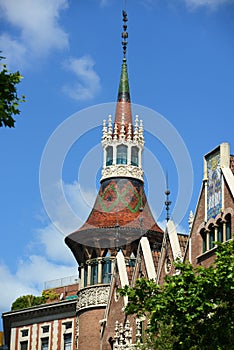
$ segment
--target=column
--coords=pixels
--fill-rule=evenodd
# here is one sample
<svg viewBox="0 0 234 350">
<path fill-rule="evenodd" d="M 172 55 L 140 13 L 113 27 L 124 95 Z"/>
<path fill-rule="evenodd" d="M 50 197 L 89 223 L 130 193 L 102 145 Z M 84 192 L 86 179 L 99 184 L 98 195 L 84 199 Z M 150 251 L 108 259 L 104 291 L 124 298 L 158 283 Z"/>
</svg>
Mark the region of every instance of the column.
<svg viewBox="0 0 234 350">
<path fill-rule="evenodd" d="M 117 165 L 116 164 L 117 150 L 116 145 L 117 144 L 113 145 L 113 165 Z"/>
<path fill-rule="evenodd" d="M 226 242 L 226 221 L 223 221 L 223 242 Z"/>
<path fill-rule="evenodd" d="M 90 286 L 91 284 L 91 266 L 89 261 L 87 264 L 87 286 Z"/>
<path fill-rule="evenodd" d="M 102 260 L 100 257 L 98 260 L 98 284 L 101 284 L 102 282 Z"/>
<path fill-rule="evenodd" d="M 80 273 L 81 273 L 80 280 L 80 288 L 84 288 L 84 264 L 81 264 Z"/>
<path fill-rule="evenodd" d="M 207 252 L 210 248 L 210 231 L 206 231 L 206 250 Z"/>
<path fill-rule="evenodd" d="M 127 165 L 131 165 L 131 147 L 128 143 L 127 148 L 128 146 L 127 151 Z"/>
<path fill-rule="evenodd" d="M 214 225 L 214 239 L 216 243 L 218 240 L 218 226 L 216 225 Z M 218 246 L 216 245 L 215 245 L 216 247 Z"/>
</svg>

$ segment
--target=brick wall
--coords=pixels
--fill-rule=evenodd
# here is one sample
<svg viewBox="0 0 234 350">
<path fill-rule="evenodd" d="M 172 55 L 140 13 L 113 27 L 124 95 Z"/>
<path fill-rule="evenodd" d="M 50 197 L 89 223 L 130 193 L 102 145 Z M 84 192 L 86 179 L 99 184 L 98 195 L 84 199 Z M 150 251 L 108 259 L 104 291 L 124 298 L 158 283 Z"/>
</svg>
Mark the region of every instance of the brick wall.
<svg viewBox="0 0 234 350">
<path fill-rule="evenodd" d="M 78 317 L 79 321 L 79 329 L 78 346 L 79 350 L 100 350 L 100 332 L 101 326 L 99 321 L 104 318 L 104 314 L 105 308 L 93 308 L 95 309 L 90 309 L 82 311 L 80 313 Z"/>
</svg>

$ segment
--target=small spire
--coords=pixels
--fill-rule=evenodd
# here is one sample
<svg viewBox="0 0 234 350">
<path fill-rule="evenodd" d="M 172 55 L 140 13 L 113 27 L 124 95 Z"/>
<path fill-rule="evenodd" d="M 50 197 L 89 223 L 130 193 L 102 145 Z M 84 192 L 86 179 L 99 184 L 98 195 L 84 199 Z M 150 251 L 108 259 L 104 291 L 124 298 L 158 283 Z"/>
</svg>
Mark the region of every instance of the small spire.
<svg viewBox="0 0 234 350">
<path fill-rule="evenodd" d="M 103 126 L 102 133 L 103 131 L 102 138 L 103 141 L 106 140 L 107 136 L 107 130 L 106 121 L 104 118 L 103 122 Z"/>
<path fill-rule="evenodd" d="M 123 19 L 123 29 L 122 36 L 123 42 L 122 40 L 123 51 L 123 55 L 125 59 L 126 57 L 126 53 L 128 41 L 127 43 L 128 36 L 127 27 L 127 20 L 128 22 L 127 14 L 125 10 L 122 11 Z"/>
<path fill-rule="evenodd" d="M 113 139 L 116 140 L 118 139 L 118 125 L 116 122 L 114 125 L 114 135 Z"/>
<path fill-rule="evenodd" d="M 130 90 L 129 85 L 127 65 L 126 52 L 128 42 L 127 41 L 128 35 L 127 28 L 127 24 L 126 24 L 128 20 L 126 11 L 124 9 L 122 13 L 123 15 L 123 26 L 122 39 L 123 55 L 123 59 L 122 63 L 120 80 L 118 92 L 116 111 L 115 119 L 115 123 L 121 124 L 122 118 L 123 113 L 125 117 L 125 123 L 127 127 L 130 122 L 132 125 L 132 116 L 131 107 Z"/>
<path fill-rule="evenodd" d="M 189 224 L 189 230 L 191 230 L 194 218 L 194 214 L 193 214 L 192 210 L 190 210 L 188 222 Z"/>
<path fill-rule="evenodd" d="M 170 214 L 169 214 L 171 202 L 169 199 L 170 191 L 168 187 L 168 173 L 166 173 L 166 188 L 165 192 L 166 198 L 165 203 L 167 215 L 166 213 L 166 221 L 168 222 L 170 218 Z"/>
</svg>

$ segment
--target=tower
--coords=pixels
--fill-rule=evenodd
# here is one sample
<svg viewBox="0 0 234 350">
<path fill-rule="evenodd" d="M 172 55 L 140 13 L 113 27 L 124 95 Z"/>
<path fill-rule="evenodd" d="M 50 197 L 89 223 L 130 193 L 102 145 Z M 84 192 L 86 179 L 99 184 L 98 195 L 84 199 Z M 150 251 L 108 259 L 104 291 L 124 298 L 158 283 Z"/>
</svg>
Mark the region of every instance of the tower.
<svg viewBox="0 0 234 350">
<path fill-rule="evenodd" d="M 137 115 L 133 123 L 126 55 L 128 33 L 127 32 L 127 14 L 123 10 L 123 29 L 122 36 L 123 56 L 116 108 L 114 120 L 110 114 L 107 121 L 103 121 L 102 141 L 103 153 L 103 165 L 99 191 L 96 200 L 89 216 L 83 226 L 65 238 L 66 243 L 73 253 L 79 265 L 80 279 L 81 283 L 78 294 L 77 310 L 78 332 L 78 350 L 99 349 L 100 327 L 99 321 L 103 318 L 108 299 L 110 284 L 117 252 L 121 250 L 126 261 L 136 258 L 139 242 L 142 236 L 147 236 L 150 244 L 158 244 L 159 249 L 162 242 L 163 232 L 154 219 L 147 201 L 144 189 L 144 175 L 142 167 L 142 157 L 144 146 L 144 135 L 143 122 Z"/>
</svg>

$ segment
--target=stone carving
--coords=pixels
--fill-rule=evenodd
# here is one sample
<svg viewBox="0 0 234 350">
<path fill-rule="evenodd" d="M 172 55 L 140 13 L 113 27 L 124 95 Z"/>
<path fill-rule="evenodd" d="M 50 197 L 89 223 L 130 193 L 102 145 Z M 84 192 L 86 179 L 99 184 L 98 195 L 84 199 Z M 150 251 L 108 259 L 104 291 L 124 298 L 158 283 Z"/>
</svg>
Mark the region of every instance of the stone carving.
<svg viewBox="0 0 234 350">
<path fill-rule="evenodd" d="M 106 286 L 100 285 L 102 286 L 94 285 L 96 286 L 92 286 L 82 289 L 78 292 L 77 311 L 86 308 L 94 307 L 102 305 L 106 306 L 108 300 L 110 285 Z"/>
<path fill-rule="evenodd" d="M 103 167 L 102 176 L 102 180 L 103 178 L 114 177 L 130 177 L 140 179 L 142 182 L 143 180 L 143 174 L 144 174 L 142 169 L 135 166 L 129 165 L 111 165 L 113 166 L 108 166 L 104 168 Z"/>
<path fill-rule="evenodd" d="M 133 337 L 132 327 L 130 327 L 130 323 L 128 319 L 125 324 L 125 325 L 116 321 L 115 326 L 115 333 L 113 347 L 114 350 L 136 350 L 141 348 L 141 336 L 142 338 L 141 329 L 141 323 L 139 319 L 137 319 L 136 322 L 136 333 L 135 337 L 137 342 L 133 344 L 133 342 L 132 335 Z"/>
</svg>

